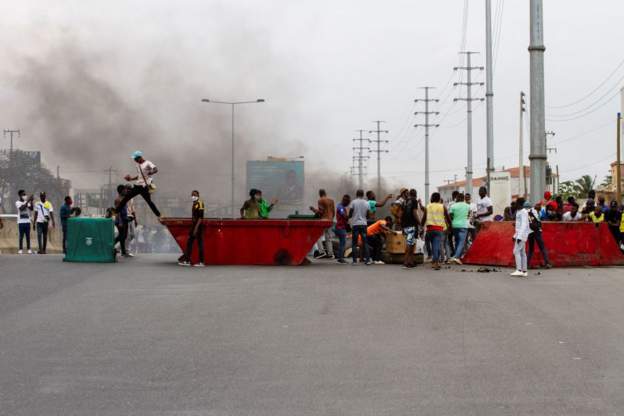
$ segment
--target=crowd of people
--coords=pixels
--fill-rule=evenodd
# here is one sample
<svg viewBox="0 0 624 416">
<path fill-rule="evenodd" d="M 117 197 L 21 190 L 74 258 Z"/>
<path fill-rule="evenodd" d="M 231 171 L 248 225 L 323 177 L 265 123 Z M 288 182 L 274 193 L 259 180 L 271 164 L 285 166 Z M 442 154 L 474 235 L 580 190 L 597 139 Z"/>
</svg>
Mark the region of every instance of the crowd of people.
<svg viewBox="0 0 624 416">
<path fill-rule="evenodd" d="M 480 223 L 494 220 L 493 207 L 486 188 L 482 187 L 479 191 L 479 197 L 476 203 L 472 202 L 471 195 L 455 192 L 450 201 L 443 201 L 439 193 L 432 194 L 429 202 L 425 206 L 419 198 L 415 189 L 401 189 L 396 198 L 392 195 L 388 195 L 380 202 L 373 191 L 357 190 L 353 198 L 348 194 L 344 194 L 337 206 L 322 188 L 319 192 L 319 199 L 316 206 L 309 209 L 318 217 L 332 222 L 332 227 L 327 229 L 316 245 L 315 257 L 321 259 L 333 259 L 342 264 L 348 263 L 345 254 L 350 234 L 352 264 L 363 263 L 367 265 L 383 264 L 382 251 L 387 236 L 392 233 L 404 235 L 405 245 L 403 268 L 410 269 L 415 267 L 417 250 L 423 251 L 431 262 L 433 269 L 439 270 L 444 262 L 452 262 L 461 265 L 461 260 L 474 236 Z M 378 208 L 384 207 L 390 200 L 390 215 L 383 218 L 377 218 Z M 334 254 L 332 234 L 339 240 L 337 250 Z"/>
<path fill-rule="evenodd" d="M 548 268 L 552 267 L 549 260 L 548 251 L 545 246 L 542 234 L 542 222 L 554 221 L 573 222 L 589 222 L 597 226 L 606 223 L 620 249 L 624 250 L 624 223 L 623 206 L 616 201 L 607 202 L 604 196 L 596 196 L 596 192 L 591 190 L 581 205 L 573 196 L 568 197 L 564 203 L 562 196 L 554 196 L 549 192 L 544 192 L 544 198 L 533 205 L 521 197 L 512 202 L 504 211 L 504 221 L 515 221 L 514 248 L 514 253 L 516 264 L 516 271 L 511 274 L 517 277 L 526 277 L 528 274 L 527 270 L 531 263 L 536 243 L 543 258 L 543 267 Z M 525 249 L 528 241 L 528 255 Z"/>
</svg>

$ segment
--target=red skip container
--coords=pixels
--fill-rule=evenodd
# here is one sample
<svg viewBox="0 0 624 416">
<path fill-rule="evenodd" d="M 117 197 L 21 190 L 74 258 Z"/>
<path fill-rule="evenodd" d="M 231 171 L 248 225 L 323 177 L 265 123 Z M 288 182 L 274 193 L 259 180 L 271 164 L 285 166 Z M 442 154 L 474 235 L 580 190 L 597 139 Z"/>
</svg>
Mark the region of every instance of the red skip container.
<svg viewBox="0 0 624 416">
<path fill-rule="evenodd" d="M 299 265 L 303 263 L 309 251 L 325 230 L 333 225 L 329 220 L 285 220 L 275 219 L 263 220 L 221 219 L 203 219 L 204 251 L 205 263 L 216 265 Z M 182 250 L 186 249 L 187 242 L 192 223 L 191 218 L 166 218 L 161 221 L 168 229 Z M 198 262 L 197 244 L 193 245 L 192 262 Z"/>
<path fill-rule="evenodd" d="M 555 267 L 607 266 L 624 265 L 624 256 L 605 222 L 598 227 L 591 223 L 573 222 L 543 222 L 543 239 L 551 262 Z M 514 267 L 515 263 L 513 253 L 513 237 L 515 229 L 515 222 L 485 222 L 463 260 L 465 264 Z M 531 266 L 539 266 L 543 260 L 536 243 Z"/>
</svg>

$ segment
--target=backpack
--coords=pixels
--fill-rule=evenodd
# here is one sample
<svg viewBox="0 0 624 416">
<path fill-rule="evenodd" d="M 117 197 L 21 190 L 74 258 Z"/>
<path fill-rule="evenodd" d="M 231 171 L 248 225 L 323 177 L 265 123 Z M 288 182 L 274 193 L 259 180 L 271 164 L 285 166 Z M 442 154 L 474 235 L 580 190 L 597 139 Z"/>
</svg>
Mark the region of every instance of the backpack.
<svg viewBox="0 0 624 416">
<path fill-rule="evenodd" d="M 529 210 L 528 215 L 529 213 L 529 226 L 531 230 L 531 231 L 536 232 L 540 231 L 541 227 L 541 222 L 534 214 L 532 210 Z"/>
</svg>

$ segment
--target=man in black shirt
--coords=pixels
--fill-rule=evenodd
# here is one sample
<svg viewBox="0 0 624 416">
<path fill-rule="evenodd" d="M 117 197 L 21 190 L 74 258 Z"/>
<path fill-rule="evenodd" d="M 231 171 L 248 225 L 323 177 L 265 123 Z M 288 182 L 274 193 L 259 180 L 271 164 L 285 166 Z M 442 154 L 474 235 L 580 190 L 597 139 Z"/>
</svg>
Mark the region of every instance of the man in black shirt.
<svg viewBox="0 0 624 416">
<path fill-rule="evenodd" d="M 204 267 L 204 255 L 203 232 L 203 225 L 202 221 L 204 217 L 204 209 L 205 211 L 204 202 L 199 197 L 199 192 L 195 189 L 192 193 L 192 224 L 189 236 L 188 238 L 186 251 L 180 259 L 178 264 L 184 266 L 191 266 L 191 259 L 194 240 L 197 240 L 199 256 L 199 262 L 194 265 L 196 267 Z"/>
<path fill-rule="evenodd" d="M 417 200 L 417 194 L 415 189 L 411 189 L 409 192 L 409 196 L 405 204 L 405 206 L 401 220 L 401 224 L 406 241 L 406 246 L 404 258 L 404 268 L 412 268 L 415 266 L 414 259 L 414 251 L 416 243 L 416 239 L 418 234 L 418 212 L 419 204 Z"/>
</svg>

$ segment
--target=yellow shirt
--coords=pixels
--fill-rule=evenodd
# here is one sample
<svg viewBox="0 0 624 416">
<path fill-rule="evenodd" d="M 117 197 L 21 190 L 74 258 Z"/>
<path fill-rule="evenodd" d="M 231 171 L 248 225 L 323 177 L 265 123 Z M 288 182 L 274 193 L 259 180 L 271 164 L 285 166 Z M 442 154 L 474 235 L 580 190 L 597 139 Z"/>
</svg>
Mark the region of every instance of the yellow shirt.
<svg viewBox="0 0 624 416">
<path fill-rule="evenodd" d="M 591 212 L 589 215 L 589 217 L 594 224 L 599 224 L 603 222 L 605 217 L 604 213 L 600 213 L 602 214 L 600 216 L 596 216 L 595 212 Z"/>
<path fill-rule="evenodd" d="M 446 223 L 444 213 L 444 206 L 440 203 L 430 203 L 427 207 L 427 217 L 426 222 L 427 230 L 432 231 L 444 231 L 446 227 Z"/>
</svg>

